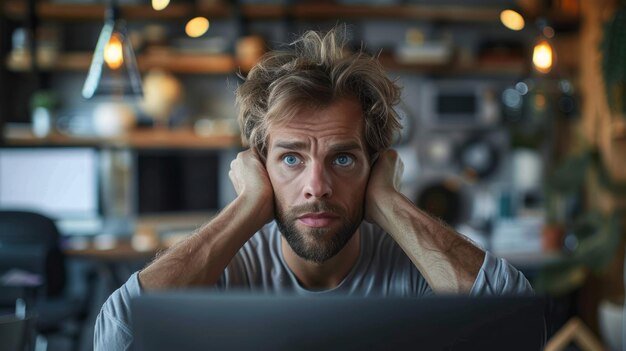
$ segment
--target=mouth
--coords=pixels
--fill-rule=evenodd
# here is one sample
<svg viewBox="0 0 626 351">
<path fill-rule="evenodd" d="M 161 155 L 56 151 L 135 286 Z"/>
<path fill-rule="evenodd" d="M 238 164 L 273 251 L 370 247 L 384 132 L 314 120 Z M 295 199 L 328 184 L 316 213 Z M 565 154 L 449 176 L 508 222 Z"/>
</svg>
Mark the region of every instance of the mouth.
<svg viewBox="0 0 626 351">
<path fill-rule="evenodd" d="M 339 217 L 331 213 L 325 212 L 320 212 L 318 213 L 307 213 L 302 215 L 297 218 L 299 222 L 309 227 L 320 228 L 329 226 L 333 222 Z"/>
</svg>

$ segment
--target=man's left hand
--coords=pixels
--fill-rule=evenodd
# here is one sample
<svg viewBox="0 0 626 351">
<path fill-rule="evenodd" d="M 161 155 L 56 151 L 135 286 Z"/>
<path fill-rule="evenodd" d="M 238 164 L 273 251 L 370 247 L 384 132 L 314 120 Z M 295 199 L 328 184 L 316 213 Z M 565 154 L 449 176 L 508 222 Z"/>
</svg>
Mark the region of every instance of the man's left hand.
<svg viewBox="0 0 626 351">
<path fill-rule="evenodd" d="M 392 199 L 394 194 L 399 192 L 401 179 L 404 169 L 404 165 L 397 152 L 391 148 L 380 153 L 378 158 L 372 167 L 366 192 L 365 213 L 365 218 L 368 222 L 380 224 L 380 217 L 382 214 L 380 210 L 381 206 L 384 206 L 385 201 Z"/>
</svg>

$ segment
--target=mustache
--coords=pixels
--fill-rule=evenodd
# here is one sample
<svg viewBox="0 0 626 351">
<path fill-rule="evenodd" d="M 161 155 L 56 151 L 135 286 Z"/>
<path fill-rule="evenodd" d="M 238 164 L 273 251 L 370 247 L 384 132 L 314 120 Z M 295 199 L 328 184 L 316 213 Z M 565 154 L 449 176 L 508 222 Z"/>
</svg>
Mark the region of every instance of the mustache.
<svg viewBox="0 0 626 351">
<path fill-rule="evenodd" d="M 327 212 L 336 214 L 341 215 L 343 214 L 343 210 L 339 207 L 324 201 L 318 201 L 320 202 L 309 203 L 295 206 L 289 209 L 289 213 L 293 214 L 297 214 L 313 212 Z"/>
</svg>

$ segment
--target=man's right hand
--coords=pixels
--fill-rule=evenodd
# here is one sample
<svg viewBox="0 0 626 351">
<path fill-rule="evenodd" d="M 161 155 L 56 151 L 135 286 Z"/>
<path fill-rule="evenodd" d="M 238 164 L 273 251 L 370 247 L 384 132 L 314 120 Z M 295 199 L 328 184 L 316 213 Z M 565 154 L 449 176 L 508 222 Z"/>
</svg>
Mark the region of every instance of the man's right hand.
<svg viewBox="0 0 626 351">
<path fill-rule="evenodd" d="M 265 224 L 274 219 L 273 189 L 266 170 L 258 155 L 251 149 L 238 154 L 237 158 L 232 162 L 229 176 L 239 196 L 221 211 L 218 215 L 194 234 L 159 257 L 141 272 L 138 277 L 142 288 L 149 290 L 179 288 L 194 286 L 207 286 L 214 285 L 223 273 L 225 268 L 244 244 Z"/>
<path fill-rule="evenodd" d="M 251 148 L 238 154 L 235 160 L 232 161 L 230 166 L 229 177 L 239 197 L 258 206 L 260 217 L 266 224 L 274 219 L 274 197 L 272 185 L 265 167 L 262 162 L 260 157 L 256 151 Z"/>
</svg>

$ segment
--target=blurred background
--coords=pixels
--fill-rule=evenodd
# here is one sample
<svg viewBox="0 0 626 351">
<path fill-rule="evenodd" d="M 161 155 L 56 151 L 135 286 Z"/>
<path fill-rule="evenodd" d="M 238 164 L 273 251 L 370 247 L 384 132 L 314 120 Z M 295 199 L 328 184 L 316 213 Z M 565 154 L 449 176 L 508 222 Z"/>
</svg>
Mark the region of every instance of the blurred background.
<svg viewBox="0 0 626 351">
<path fill-rule="evenodd" d="M 403 102 L 397 107 L 404 127 L 395 144 L 406 165 L 401 190 L 419 206 L 523 271 L 538 292 L 549 297 L 546 313 L 553 349 L 622 349 L 623 332 L 626 171 L 626 3 L 616 0 L 327 0 L 3 0 L 0 9 L 0 321 L 18 320 L 11 335 L 26 335 L 27 346 L 42 350 L 90 350 L 95 318 L 107 296 L 162 250 L 185 238 L 236 196 L 227 176 L 230 162 L 241 149 L 233 92 L 263 52 L 283 47 L 307 29 L 327 30 L 339 23 L 348 23 L 350 48 L 373 53 L 403 89 Z"/>
</svg>

